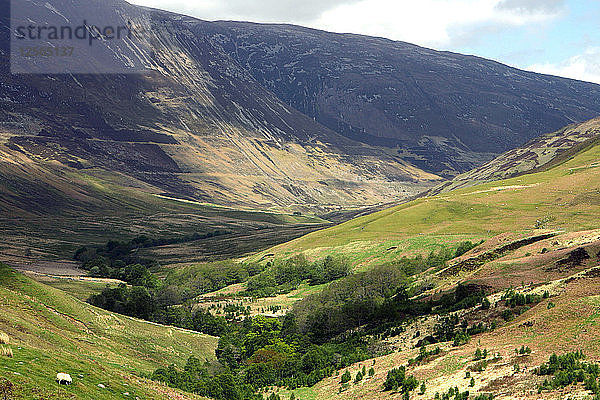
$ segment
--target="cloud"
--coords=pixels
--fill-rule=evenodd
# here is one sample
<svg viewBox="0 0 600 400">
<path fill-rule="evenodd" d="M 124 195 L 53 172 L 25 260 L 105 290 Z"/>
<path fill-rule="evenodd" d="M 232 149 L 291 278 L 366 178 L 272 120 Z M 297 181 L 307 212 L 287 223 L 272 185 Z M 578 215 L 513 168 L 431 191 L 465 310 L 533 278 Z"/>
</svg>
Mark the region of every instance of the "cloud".
<svg viewBox="0 0 600 400">
<path fill-rule="evenodd" d="M 565 0 L 502 0 L 495 6 L 499 10 L 506 10 L 516 12 L 533 14 L 540 13 L 554 14 L 561 11 L 566 7 Z"/>
<path fill-rule="evenodd" d="M 222 19 L 241 20 L 259 22 L 293 22 L 298 23 L 314 21 L 323 13 L 337 6 L 344 4 L 353 4 L 360 0 L 304 0 L 300 2 L 296 0 L 204 0 L 199 2 L 176 0 L 131 0 L 132 3 L 179 12 L 209 20 Z"/>
<path fill-rule="evenodd" d="M 563 62 L 558 64 L 545 63 L 530 65 L 527 69 L 531 71 L 541 73 L 559 76 L 586 81 L 592 82 L 600 84 L 600 47 L 587 48 L 584 53 L 574 56 Z"/>
<path fill-rule="evenodd" d="M 477 40 L 481 34 L 497 33 L 506 29 L 547 21 L 556 17 L 564 10 L 564 1 L 548 0 L 546 6 L 542 0 L 426 0 L 414 1 L 382 0 L 363 0 L 353 4 L 344 4 L 324 12 L 311 26 L 316 27 L 326 27 L 337 32 L 358 32 L 375 36 L 381 36 L 435 47 L 453 45 L 457 43 L 464 45 L 473 40 Z"/>
<path fill-rule="evenodd" d="M 208 20 L 225 19 L 261 22 L 272 22 L 293 23 L 330 31 L 378 36 L 433 47 L 457 48 L 478 42 L 482 37 L 496 35 L 510 28 L 531 25 L 550 20 L 564 12 L 565 0 L 204 0 L 196 2 L 187 0 L 129 0 L 134 3 L 178 12 Z"/>
</svg>

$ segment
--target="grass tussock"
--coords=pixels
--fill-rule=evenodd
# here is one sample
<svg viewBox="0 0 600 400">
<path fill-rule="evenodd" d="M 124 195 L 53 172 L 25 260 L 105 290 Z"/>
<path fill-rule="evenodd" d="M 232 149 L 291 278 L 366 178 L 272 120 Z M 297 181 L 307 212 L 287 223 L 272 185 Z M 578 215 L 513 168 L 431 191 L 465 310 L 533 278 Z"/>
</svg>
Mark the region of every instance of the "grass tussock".
<svg viewBox="0 0 600 400">
<path fill-rule="evenodd" d="M 10 337 L 5 333 L 0 331 L 0 344 L 9 344 L 10 340 Z"/>
<path fill-rule="evenodd" d="M 11 348 L 0 346 L 0 356 L 2 356 L 12 358 L 13 356 L 13 352 Z"/>
</svg>

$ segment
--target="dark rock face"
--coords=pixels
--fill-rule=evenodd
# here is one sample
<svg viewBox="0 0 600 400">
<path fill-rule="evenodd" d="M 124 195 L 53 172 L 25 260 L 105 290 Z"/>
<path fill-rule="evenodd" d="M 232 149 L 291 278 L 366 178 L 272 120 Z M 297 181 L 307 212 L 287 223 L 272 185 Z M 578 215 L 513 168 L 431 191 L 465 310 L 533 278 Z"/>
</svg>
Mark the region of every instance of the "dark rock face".
<svg viewBox="0 0 600 400">
<path fill-rule="evenodd" d="M 212 43 L 219 46 L 244 67 L 262 84 L 286 103 L 333 130 L 351 139 L 375 145 L 402 149 L 402 156 L 425 170 L 448 176 L 468 170 L 498 154 L 521 145 L 533 138 L 575 122 L 580 122 L 600 115 L 600 85 L 526 72 L 481 58 L 431 50 L 405 43 L 369 37 L 328 33 L 295 26 L 224 22 L 202 24 L 198 29 L 210 36 Z"/>
</svg>

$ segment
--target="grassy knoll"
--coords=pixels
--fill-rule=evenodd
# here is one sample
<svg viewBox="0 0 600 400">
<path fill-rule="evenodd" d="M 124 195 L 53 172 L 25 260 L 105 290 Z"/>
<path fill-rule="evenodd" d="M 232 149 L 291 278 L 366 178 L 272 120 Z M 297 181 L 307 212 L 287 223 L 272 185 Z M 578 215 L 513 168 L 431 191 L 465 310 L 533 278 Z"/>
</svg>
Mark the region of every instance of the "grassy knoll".
<svg viewBox="0 0 600 400">
<path fill-rule="evenodd" d="M 106 399 L 122 398 L 126 392 L 132 398 L 137 397 L 151 399 L 175 398 L 175 392 L 140 378 L 144 374 L 152 372 L 155 368 L 173 363 L 182 365 L 190 355 L 209 360 L 214 358 L 216 338 L 179 329 L 161 326 L 110 313 L 91 306 L 62 291 L 34 281 L 14 271 L 0 263 L 0 330 L 10 336 L 10 346 L 14 354 L 14 358 L 0 357 L 0 378 L 8 379 L 15 385 L 14 398 L 55 398 Z M 59 387 L 54 381 L 57 372 L 68 372 L 74 379 L 73 386 Z"/>
<path fill-rule="evenodd" d="M 62 278 L 36 275 L 32 275 L 33 279 L 39 282 L 63 291 L 80 300 L 85 301 L 89 299 L 93 295 L 100 293 L 107 285 L 113 287 L 117 286 L 117 283 L 110 282 L 105 282 L 100 279 L 88 278 L 83 277 L 75 279 L 73 278 Z"/>
</svg>

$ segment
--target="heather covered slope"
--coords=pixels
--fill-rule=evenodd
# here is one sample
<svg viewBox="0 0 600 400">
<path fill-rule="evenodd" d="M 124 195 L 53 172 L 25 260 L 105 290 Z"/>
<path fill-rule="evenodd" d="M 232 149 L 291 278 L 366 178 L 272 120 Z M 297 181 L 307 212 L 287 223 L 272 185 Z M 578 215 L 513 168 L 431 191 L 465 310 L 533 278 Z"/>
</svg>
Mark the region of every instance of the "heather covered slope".
<svg viewBox="0 0 600 400">
<path fill-rule="evenodd" d="M 77 300 L 64 292 L 36 282 L 15 272 L 4 264 L 0 264 L 0 330 L 10 337 L 9 345 L 4 345 L 13 351 L 13 358 L 0 356 L 0 377 L 9 380 L 14 386 L 13 395 L 17 398 L 48 398 L 111 399 L 126 396 L 154 399 L 192 399 L 197 397 L 180 393 L 143 379 L 142 375 L 150 373 L 160 366 L 167 366 L 172 363 L 184 363 L 191 354 L 201 359 L 213 360 L 217 338 L 175 328 L 156 325 L 107 312 Z M 53 380 L 59 372 L 69 373 L 73 379 L 73 386 L 59 388 Z"/>
<path fill-rule="evenodd" d="M 592 147 L 598 143 L 600 131 L 600 118 L 596 118 L 581 124 L 573 124 L 555 132 L 543 135 L 518 148 L 512 150 L 483 165 L 440 185 L 429 191 L 430 194 L 450 191 L 455 189 L 473 186 L 482 183 L 498 180 L 549 169 L 587 148 Z"/>
</svg>

